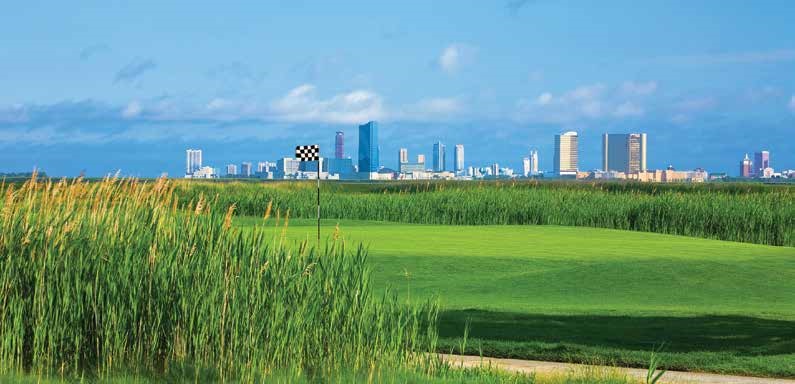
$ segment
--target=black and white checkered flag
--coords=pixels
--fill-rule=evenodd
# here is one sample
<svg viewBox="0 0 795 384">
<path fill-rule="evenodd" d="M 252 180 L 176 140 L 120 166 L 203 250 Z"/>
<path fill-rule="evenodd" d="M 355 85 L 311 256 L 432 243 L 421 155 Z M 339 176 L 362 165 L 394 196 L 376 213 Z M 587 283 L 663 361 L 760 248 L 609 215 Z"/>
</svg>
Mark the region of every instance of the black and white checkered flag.
<svg viewBox="0 0 795 384">
<path fill-rule="evenodd" d="M 307 145 L 303 146 L 296 146 L 295 156 L 298 160 L 302 162 L 309 161 L 319 161 L 320 157 L 319 152 L 319 145 Z"/>
</svg>

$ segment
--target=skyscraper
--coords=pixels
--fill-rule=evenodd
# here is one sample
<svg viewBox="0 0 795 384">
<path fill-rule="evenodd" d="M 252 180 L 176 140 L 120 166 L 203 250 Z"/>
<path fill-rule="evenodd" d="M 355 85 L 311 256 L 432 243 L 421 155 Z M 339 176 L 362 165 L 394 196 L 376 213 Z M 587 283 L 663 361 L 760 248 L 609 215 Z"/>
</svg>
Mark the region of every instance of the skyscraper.
<svg viewBox="0 0 795 384">
<path fill-rule="evenodd" d="M 748 154 L 745 154 L 745 158 L 741 161 L 740 166 L 740 177 L 747 178 L 748 178 L 752 177 L 753 173 L 753 165 L 751 159 L 750 159 Z"/>
<path fill-rule="evenodd" d="M 554 152 L 554 172 L 559 175 L 564 175 L 568 176 L 575 175 L 578 170 L 578 136 L 576 132 L 570 131 L 559 135 L 555 135 Z"/>
<path fill-rule="evenodd" d="M 602 169 L 605 171 L 613 171 L 629 173 L 633 173 L 646 171 L 646 134 L 631 133 L 633 134 L 604 134 L 602 140 L 602 152 L 603 150 Z"/>
<path fill-rule="evenodd" d="M 242 162 L 241 165 L 240 170 L 241 176 L 246 177 L 251 177 L 252 175 L 252 163 L 250 162 Z"/>
<path fill-rule="evenodd" d="M 455 173 L 459 174 L 464 172 L 464 145 L 460 144 L 455 145 L 454 159 Z"/>
<path fill-rule="evenodd" d="M 530 174 L 533 175 L 539 174 L 538 173 L 539 166 L 538 161 L 538 151 L 534 149 L 530 151 L 530 158 L 529 156 L 530 164 Z"/>
<path fill-rule="evenodd" d="M 228 164 L 226 167 L 226 172 L 227 176 L 236 176 L 238 175 L 237 166 L 234 164 Z"/>
<path fill-rule="evenodd" d="M 378 125 L 376 121 L 372 121 L 359 126 L 359 145 L 358 168 L 359 172 L 368 174 L 377 172 L 380 164 L 378 141 Z"/>
<path fill-rule="evenodd" d="M 202 168 L 202 150 L 198 149 L 186 149 L 186 175 L 190 175 Z"/>
<path fill-rule="evenodd" d="M 401 164 L 408 163 L 408 150 L 405 148 L 400 148 L 399 153 L 399 165 Z"/>
<path fill-rule="evenodd" d="M 417 163 L 424 164 L 425 164 L 425 156 L 424 154 L 420 154 L 418 155 L 417 156 Z"/>
<path fill-rule="evenodd" d="M 286 158 L 279 159 L 276 164 L 277 172 L 281 178 L 283 177 L 296 174 L 300 171 L 300 167 L 301 161 L 295 158 L 285 157 Z"/>
<path fill-rule="evenodd" d="M 445 162 L 445 145 L 440 142 L 438 142 L 433 145 L 433 172 L 441 172 L 446 169 Z"/>
<path fill-rule="evenodd" d="M 340 159 L 344 158 L 344 132 L 340 131 L 337 131 L 335 137 L 335 157 L 336 159 Z"/>
<path fill-rule="evenodd" d="M 759 152 L 755 152 L 754 156 L 752 176 L 761 177 L 763 174 L 763 170 L 770 167 L 770 160 L 769 162 L 770 155 L 768 151 L 763 151 Z"/>
<path fill-rule="evenodd" d="M 523 170 L 522 174 L 524 177 L 528 177 L 530 174 L 530 162 L 531 162 L 529 157 L 524 157 L 523 160 Z"/>
</svg>

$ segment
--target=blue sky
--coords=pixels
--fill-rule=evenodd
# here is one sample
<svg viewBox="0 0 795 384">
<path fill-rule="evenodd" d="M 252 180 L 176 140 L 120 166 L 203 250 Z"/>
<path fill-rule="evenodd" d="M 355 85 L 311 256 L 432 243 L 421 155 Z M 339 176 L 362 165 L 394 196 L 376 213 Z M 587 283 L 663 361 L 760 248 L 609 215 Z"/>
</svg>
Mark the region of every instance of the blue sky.
<svg viewBox="0 0 795 384">
<path fill-rule="evenodd" d="M 326 155 L 331 155 L 335 130 L 347 132 L 347 154 L 356 157 L 356 125 L 371 119 L 380 121 L 382 165 L 395 167 L 399 147 L 430 156 L 433 141 L 465 144 L 467 165 L 485 165 L 496 162 L 517 168 L 530 148 L 539 149 L 541 168 L 551 169 L 553 134 L 569 130 L 580 132 L 582 170 L 599 168 L 601 133 L 648 132 L 650 166 L 735 172 L 744 153 L 767 148 L 775 169 L 795 167 L 795 1 L 579 1 L 511 0 L 507 1 L 403 1 L 399 2 L 337 1 L 232 2 L 212 5 L 201 2 L 29 2 L 2 5 L 0 18 L 0 171 L 26 171 L 36 165 L 53 175 L 102 174 L 120 168 L 125 175 L 155 176 L 163 172 L 178 176 L 184 168 L 184 148 L 202 147 L 205 161 L 219 168 L 230 162 L 273 160 L 289 154 L 296 144 L 320 143 Z"/>
</svg>

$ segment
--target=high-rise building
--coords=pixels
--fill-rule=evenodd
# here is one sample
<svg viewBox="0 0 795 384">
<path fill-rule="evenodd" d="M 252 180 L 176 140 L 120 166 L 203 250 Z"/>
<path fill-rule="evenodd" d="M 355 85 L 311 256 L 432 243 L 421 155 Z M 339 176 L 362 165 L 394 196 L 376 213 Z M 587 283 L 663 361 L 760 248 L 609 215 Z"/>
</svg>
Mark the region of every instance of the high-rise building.
<svg viewBox="0 0 795 384">
<path fill-rule="evenodd" d="M 578 136 L 576 132 L 570 131 L 559 135 L 555 135 L 554 152 L 554 171 L 557 175 L 566 176 L 576 175 L 578 168 Z"/>
<path fill-rule="evenodd" d="M 421 154 L 417 155 L 417 163 L 425 164 L 425 156 L 424 154 Z"/>
<path fill-rule="evenodd" d="M 455 145 L 454 159 L 455 173 L 460 174 L 464 172 L 464 145 L 460 144 Z"/>
<path fill-rule="evenodd" d="M 320 157 L 318 161 L 299 161 L 299 171 L 304 172 L 317 172 L 320 165 L 321 172 L 328 172 L 328 163 L 324 157 Z"/>
<path fill-rule="evenodd" d="M 202 150 L 198 149 L 186 149 L 186 175 L 190 175 L 202 168 Z"/>
<path fill-rule="evenodd" d="M 336 159 L 340 159 L 344 158 L 344 132 L 340 131 L 337 131 L 335 137 L 335 157 Z"/>
<path fill-rule="evenodd" d="M 753 176 L 753 164 L 748 154 L 745 154 L 745 158 L 741 161 L 740 166 L 740 177 L 747 178 L 749 178 Z"/>
<path fill-rule="evenodd" d="M 276 167 L 277 169 L 277 173 L 282 177 L 296 174 L 300 171 L 300 167 L 301 161 L 297 159 L 293 158 L 286 157 L 277 161 Z"/>
<path fill-rule="evenodd" d="M 491 174 L 496 177 L 500 175 L 499 169 L 500 171 L 499 165 L 498 163 L 494 163 L 491 168 Z"/>
<path fill-rule="evenodd" d="M 345 158 L 343 159 L 329 159 L 328 164 L 328 171 L 330 174 L 339 175 L 341 179 L 346 179 L 353 178 L 355 172 L 353 163 L 351 158 Z"/>
<path fill-rule="evenodd" d="M 401 164 L 408 163 L 408 150 L 405 148 L 400 148 L 399 151 L 399 165 Z"/>
<path fill-rule="evenodd" d="M 240 170 L 241 176 L 246 177 L 251 177 L 252 175 L 252 163 L 250 162 L 242 162 L 241 165 Z"/>
<path fill-rule="evenodd" d="M 612 171 L 630 173 L 644 172 L 647 170 L 646 163 L 646 141 L 647 135 L 644 133 L 632 133 L 630 134 L 604 134 L 602 140 L 602 152 L 603 150 L 602 169 L 607 172 Z"/>
<path fill-rule="evenodd" d="M 529 157 L 524 157 L 523 160 L 523 176 L 526 177 L 530 176 L 531 172 L 530 169 L 531 161 Z"/>
<path fill-rule="evenodd" d="M 530 174 L 533 175 L 537 175 L 538 173 L 539 166 L 538 159 L 538 151 L 534 149 L 530 151 L 530 157 L 529 155 L 530 163 Z"/>
<path fill-rule="evenodd" d="M 359 126 L 359 144 L 358 171 L 361 173 L 366 173 L 371 174 L 377 172 L 380 164 L 378 141 L 378 124 L 374 120 Z"/>
<path fill-rule="evenodd" d="M 770 155 L 768 151 L 761 151 L 759 152 L 755 152 L 754 156 L 753 165 L 753 173 L 752 171 L 753 176 L 760 177 L 762 176 L 765 169 L 770 167 Z"/>
<path fill-rule="evenodd" d="M 438 142 L 433 145 L 433 172 L 441 172 L 446 169 L 445 162 L 445 145 L 440 142 Z"/>
<path fill-rule="evenodd" d="M 234 164 L 228 164 L 226 167 L 226 175 L 229 176 L 237 176 L 238 174 L 237 166 Z"/>
</svg>

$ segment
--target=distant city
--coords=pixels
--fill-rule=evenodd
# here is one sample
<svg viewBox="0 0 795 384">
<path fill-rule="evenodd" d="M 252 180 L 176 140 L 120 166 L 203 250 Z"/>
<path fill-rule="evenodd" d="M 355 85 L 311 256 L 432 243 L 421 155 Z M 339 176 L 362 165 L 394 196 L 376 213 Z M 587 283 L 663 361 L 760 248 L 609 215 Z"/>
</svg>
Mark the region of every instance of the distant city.
<svg viewBox="0 0 795 384">
<path fill-rule="evenodd" d="M 378 136 L 378 122 L 370 121 L 358 127 L 358 156 L 355 162 L 345 151 L 346 138 L 344 131 L 337 131 L 335 135 L 334 156 L 330 158 L 321 157 L 319 161 L 303 162 L 289 155 L 275 161 L 262 161 L 255 163 L 227 164 L 222 175 L 219 169 L 202 163 L 202 149 L 187 149 L 185 178 L 205 179 L 222 178 L 299 179 L 355 180 L 427 180 L 436 179 L 455 180 L 534 178 L 552 178 L 586 180 L 630 180 L 646 182 L 701 182 L 727 179 L 733 176 L 725 173 L 709 173 L 706 169 L 676 170 L 673 166 L 652 170 L 647 168 L 647 133 L 612 134 L 607 132 L 602 137 L 602 167 L 598 170 L 579 170 L 578 132 L 570 131 L 554 136 L 554 152 L 552 156 L 552 170 L 542 171 L 539 162 L 540 153 L 537 149 L 529 148 L 527 157 L 522 158 L 522 172 L 494 163 L 483 165 L 467 165 L 465 161 L 465 149 L 463 144 L 454 144 L 451 163 L 447 162 L 447 147 L 441 140 L 432 144 L 432 163 L 428 166 L 424 153 L 411 158 L 408 149 L 400 148 L 397 154 L 397 170 L 382 165 Z M 739 172 L 736 177 L 747 179 L 795 179 L 795 170 L 775 171 L 771 164 L 769 151 L 762 150 L 754 153 L 753 161 L 747 153 L 740 163 Z"/>
</svg>

